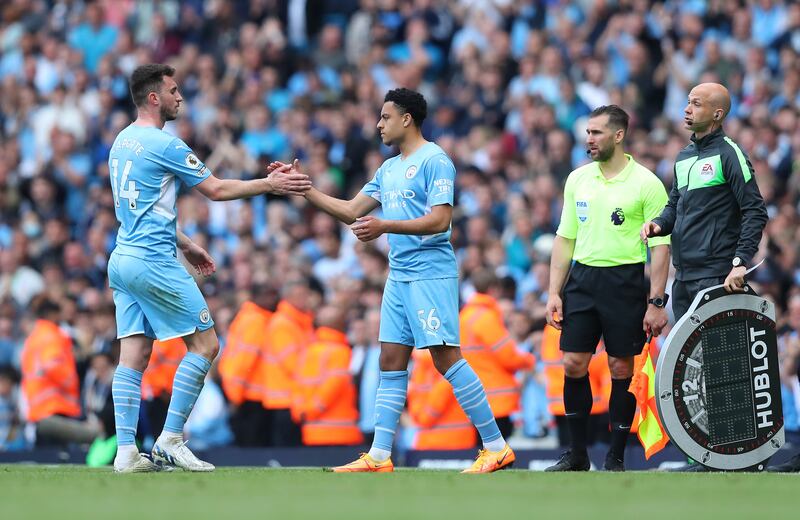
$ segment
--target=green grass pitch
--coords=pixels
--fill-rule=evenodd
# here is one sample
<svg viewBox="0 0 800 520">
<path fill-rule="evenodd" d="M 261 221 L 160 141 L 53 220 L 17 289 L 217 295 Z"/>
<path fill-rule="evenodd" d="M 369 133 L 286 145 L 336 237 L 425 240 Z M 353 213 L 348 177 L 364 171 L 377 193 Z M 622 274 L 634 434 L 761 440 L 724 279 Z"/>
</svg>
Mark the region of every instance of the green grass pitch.
<svg viewBox="0 0 800 520">
<path fill-rule="evenodd" d="M 394 474 L 346 475 L 325 473 L 318 469 L 221 468 L 207 475 L 181 472 L 116 476 L 110 469 L 91 469 L 75 466 L 34 466 L 0 465 L 0 519 L 60 519 L 147 520 L 160 518 L 234 520 L 246 518 L 273 519 L 338 519 L 367 518 L 415 520 L 429 518 L 444 520 L 474 518 L 497 520 L 510 518 L 553 519 L 642 519 L 793 518 L 797 512 L 800 475 L 760 474 L 688 474 L 651 472 L 559 474 L 510 470 L 490 475 L 468 476 L 452 471 L 398 470 Z"/>
</svg>

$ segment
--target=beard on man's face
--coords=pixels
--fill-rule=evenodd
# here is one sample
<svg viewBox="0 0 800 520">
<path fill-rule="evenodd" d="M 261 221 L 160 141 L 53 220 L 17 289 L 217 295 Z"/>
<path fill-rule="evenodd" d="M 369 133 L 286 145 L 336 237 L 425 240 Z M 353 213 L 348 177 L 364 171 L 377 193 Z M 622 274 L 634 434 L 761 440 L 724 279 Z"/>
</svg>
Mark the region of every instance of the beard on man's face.
<svg viewBox="0 0 800 520">
<path fill-rule="evenodd" d="M 612 145 L 611 147 L 605 148 L 599 147 L 597 153 L 596 158 L 595 156 L 594 161 L 599 162 L 605 162 L 609 160 L 613 155 L 614 151 L 614 147 Z"/>
<path fill-rule="evenodd" d="M 171 121 L 177 119 L 178 109 L 171 110 L 164 106 L 162 106 L 160 112 L 161 118 L 165 121 Z"/>
</svg>

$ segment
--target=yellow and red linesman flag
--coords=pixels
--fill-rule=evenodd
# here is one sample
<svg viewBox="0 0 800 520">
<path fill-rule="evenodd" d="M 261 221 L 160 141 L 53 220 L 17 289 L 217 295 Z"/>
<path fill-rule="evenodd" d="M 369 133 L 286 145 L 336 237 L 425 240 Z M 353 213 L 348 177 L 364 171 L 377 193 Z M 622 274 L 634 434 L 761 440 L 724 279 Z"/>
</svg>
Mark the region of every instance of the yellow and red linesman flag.
<svg viewBox="0 0 800 520">
<path fill-rule="evenodd" d="M 654 364 L 650 350 L 652 344 L 649 337 L 642 354 L 636 357 L 633 376 L 629 390 L 636 398 L 640 413 L 638 419 L 638 437 L 645 450 L 646 460 L 659 451 L 669 442 L 669 438 L 659 418 L 656 405 Z"/>
</svg>

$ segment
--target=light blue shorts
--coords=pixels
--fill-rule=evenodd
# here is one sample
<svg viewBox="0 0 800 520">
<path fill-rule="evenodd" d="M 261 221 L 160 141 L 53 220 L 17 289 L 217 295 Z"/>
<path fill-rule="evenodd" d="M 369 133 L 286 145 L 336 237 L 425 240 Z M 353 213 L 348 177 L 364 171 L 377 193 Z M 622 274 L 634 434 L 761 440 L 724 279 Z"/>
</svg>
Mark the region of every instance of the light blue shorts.
<svg viewBox="0 0 800 520">
<path fill-rule="evenodd" d="M 113 252 L 110 256 L 108 266 L 109 284 L 113 292 L 113 297 L 116 309 L 117 337 L 122 338 L 140 334 L 163 341 L 192 334 L 198 329 L 202 331 L 211 328 L 214 324 L 204 298 L 194 280 L 177 259 L 160 261 L 146 260 Z"/>
<path fill-rule="evenodd" d="M 460 346 L 458 303 L 458 278 L 445 278 L 404 282 L 389 279 L 385 286 L 382 300 L 379 341 L 395 343 L 422 348 L 437 346 Z"/>
</svg>

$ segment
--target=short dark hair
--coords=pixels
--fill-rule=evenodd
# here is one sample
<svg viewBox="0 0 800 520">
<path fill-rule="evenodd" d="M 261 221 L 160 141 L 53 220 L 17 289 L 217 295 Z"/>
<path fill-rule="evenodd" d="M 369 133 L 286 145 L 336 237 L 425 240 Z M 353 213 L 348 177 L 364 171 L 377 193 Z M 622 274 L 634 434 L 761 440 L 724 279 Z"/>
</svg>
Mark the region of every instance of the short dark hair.
<svg viewBox="0 0 800 520">
<path fill-rule="evenodd" d="M 491 269 L 485 268 L 478 268 L 470 274 L 470 279 L 475 289 L 478 293 L 487 294 L 491 288 L 499 285 L 499 280 L 495 273 Z"/>
<path fill-rule="evenodd" d="M 53 320 L 57 320 L 61 311 L 61 307 L 56 301 L 52 300 L 45 294 L 40 294 L 33 298 L 30 303 L 30 307 L 33 311 L 33 313 L 38 319 Z"/>
<path fill-rule="evenodd" d="M 164 76 L 172 77 L 176 71 L 173 67 L 162 64 L 146 64 L 136 68 L 132 74 L 130 80 L 130 91 L 134 103 L 138 108 L 146 104 L 147 97 L 150 92 L 157 91 L 163 82 Z"/>
<path fill-rule="evenodd" d="M 13 366 L 9 365 L 0 365 L 0 379 L 5 378 L 11 381 L 12 384 L 18 384 L 20 381 L 20 376 L 17 370 Z"/>
<path fill-rule="evenodd" d="M 591 118 L 597 117 L 603 115 L 608 115 L 608 125 L 617 129 L 622 129 L 627 134 L 629 119 L 627 112 L 617 105 L 604 105 L 598 107 L 591 112 L 589 116 Z"/>
<path fill-rule="evenodd" d="M 393 102 L 401 114 L 410 113 L 416 127 L 420 128 L 427 115 L 427 103 L 422 94 L 406 88 L 399 88 L 388 91 L 383 102 Z"/>
</svg>

